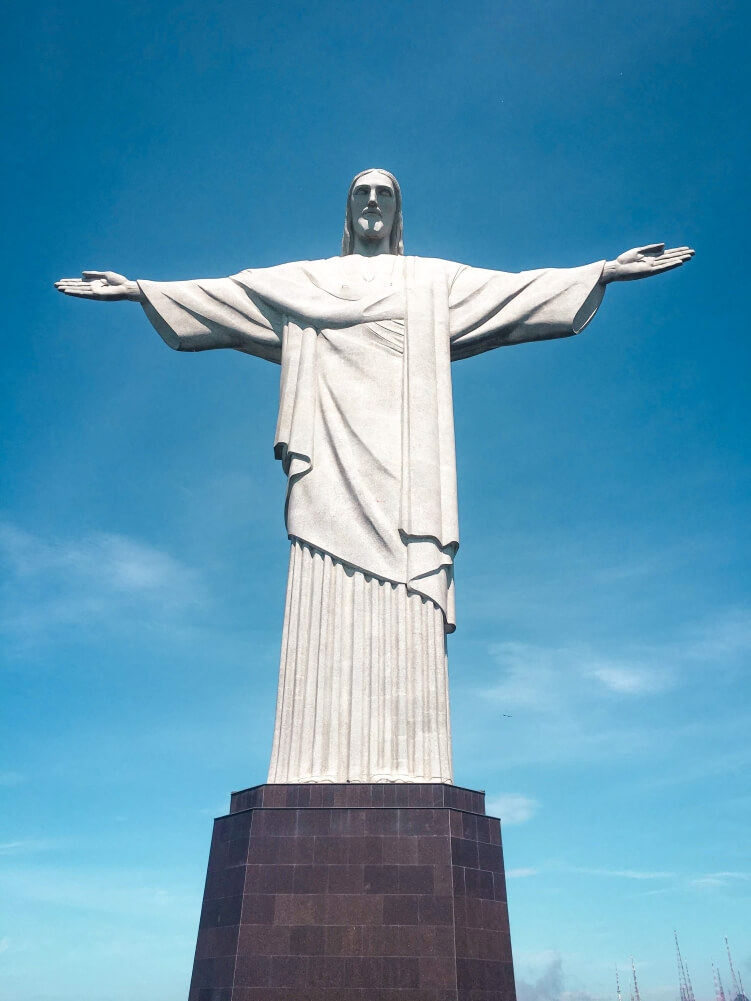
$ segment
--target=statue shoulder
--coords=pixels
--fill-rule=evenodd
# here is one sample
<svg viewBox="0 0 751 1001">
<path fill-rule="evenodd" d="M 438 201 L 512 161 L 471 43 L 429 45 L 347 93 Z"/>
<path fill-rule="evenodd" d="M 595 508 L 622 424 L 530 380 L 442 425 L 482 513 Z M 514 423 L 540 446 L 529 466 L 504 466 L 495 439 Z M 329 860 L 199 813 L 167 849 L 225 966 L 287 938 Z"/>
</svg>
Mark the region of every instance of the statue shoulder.
<svg viewBox="0 0 751 1001">
<path fill-rule="evenodd" d="M 424 278 L 431 280 L 447 280 L 450 284 L 460 271 L 467 269 L 467 265 L 444 259 L 413 256 L 404 260 L 413 260 L 416 271 Z"/>
<path fill-rule="evenodd" d="M 269 282 L 277 281 L 294 282 L 317 282 L 328 274 L 332 274 L 333 264 L 338 258 L 309 261 L 296 261 L 286 262 L 272 266 L 247 268 L 230 277 L 242 284 L 251 286 L 259 282 L 265 285 Z"/>
<path fill-rule="evenodd" d="M 431 266 L 438 268 L 446 268 L 450 270 L 454 270 L 465 265 L 453 261 L 440 258 L 435 258 L 414 256 L 414 260 L 420 262 L 424 265 Z"/>
</svg>

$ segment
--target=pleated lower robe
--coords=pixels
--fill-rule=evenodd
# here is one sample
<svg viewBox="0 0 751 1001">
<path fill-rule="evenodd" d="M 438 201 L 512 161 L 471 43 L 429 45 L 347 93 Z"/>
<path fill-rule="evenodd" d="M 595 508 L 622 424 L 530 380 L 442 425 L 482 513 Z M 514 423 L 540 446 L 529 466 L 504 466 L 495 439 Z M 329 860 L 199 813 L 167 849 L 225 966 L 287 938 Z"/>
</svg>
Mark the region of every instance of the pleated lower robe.
<svg viewBox="0 0 751 1001">
<path fill-rule="evenodd" d="M 451 750 L 445 629 L 443 614 L 434 602 L 399 585 L 363 573 L 298 540 L 292 540 L 281 656 L 277 710 L 269 783 L 373 781 L 452 782 Z"/>
</svg>

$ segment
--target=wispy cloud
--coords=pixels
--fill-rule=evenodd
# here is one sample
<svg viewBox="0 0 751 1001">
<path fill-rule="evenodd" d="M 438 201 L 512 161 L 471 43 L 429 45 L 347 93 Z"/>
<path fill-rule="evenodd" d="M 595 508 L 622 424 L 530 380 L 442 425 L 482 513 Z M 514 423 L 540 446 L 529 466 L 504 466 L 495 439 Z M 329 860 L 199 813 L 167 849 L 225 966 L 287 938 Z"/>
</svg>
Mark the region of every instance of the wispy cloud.
<svg viewBox="0 0 751 1001">
<path fill-rule="evenodd" d="M 500 817 L 505 825 L 521 824 L 529 820 L 538 812 L 540 805 L 536 799 L 519 794 L 507 793 L 490 797 L 486 801 L 486 808 L 489 815 Z"/>
<path fill-rule="evenodd" d="M 42 538 L 7 522 L 0 522 L 0 565 L 4 566 L 6 581 L 3 591 L 3 612 L 1 624 L 17 639 L 38 636 L 56 628 L 95 624 L 119 615 L 124 621 L 135 609 L 154 615 L 169 615 L 195 606 L 202 596 L 201 582 L 197 572 L 166 552 L 140 540 L 113 533 L 90 533 L 73 541 Z"/>
<path fill-rule="evenodd" d="M 734 755 L 740 768 L 751 756 L 748 745 L 741 736 L 750 724 L 742 702 L 730 700 L 721 718 L 716 714 L 718 685 L 735 686 L 743 676 L 751 647 L 751 610 L 727 608 L 699 623 L 688 624 L 664 642 L 620 643 L 613 641 L 603 650 L 593 642 L 554 644 L 513 640 L 491 643 L 488 648 L 497 670 L 471 691 L 472 702 L 509 713 L 507 765 L 556 760 L 589 760 L 596 757 L 632 757 L 702 741 L 705 752 L 692 766 L 692 776 L 707 768 L 717 769 L 716 757 Z M 696 693 L 711 670 L 716 705 L 696 701 Z M 673 781 L 673 776 L 683 774 L 676 756 L 673 767 L 651 774 L 648 781 Z M 680 699 L 692 715 L 682 716 L 674 711 Z M 729 746 L 727 738 L 737 729 L 739 740 Z"/>
<path fill-rule="evenodd" d="M 506 870 L 505 875 L 507 879 L 521 878 L 525 878 L 537 875 L 540 871 L 538 869 L 530 867 L 519 867 Z"/>
<path fill-rule="evenodd" d="M 663 690 L 670 682 L 666 674 L 657 672 L 652 666 L 649 670 L 642 668 L 637 668 L 616 663 L 594 665 L 584 669 L 606 689 L 616 694 L 631 695 L 642 695 Z"/>
<path fill-rule="evenodd" d="M 164 874 L 154 874 L 122 868 L 85 870 L 80 867 L 32 866 L 15 866 L 0 871 L 0 887 L 5 898 L 29 901 L 72 910 L 94 911 L 116 915 L 137 917 L 159 911 L 180 914 L 181 920 L 186 910 L 190 912 L 197 905 L 194 896 L 186 894 L 183 886 L 169 885 Z"/>
<path fill-rule="evenodd" d="M 667 871 L 636 870 L 628 869 L 615 869 L 580 867 L 573 867 L 570 871 L 585 875 L 600 877 L 616 878 L 641 881 L 674 879 L 677 875 L 673 872 Z"/>
<path fill-rule="evenodd" d="M 30 839 L 25 839 L 21 840 L 9 841 L 0 843 L 0 856 L 25 854 L 48 850 L 53 844 L 49 841 L 38 840 Z"/>
<path fill-rule="evenodd" d="M 697 887 L 723 887 L 733 884 L 751 882 L 751 873 L 735 871 L 722 871 L 718 872 L 710 873 L 688 880 L 691 884 Z"/>
<path fill-rule="evenodd" d="M 653 731 L 621 718 L 614 728 L 613 715 L 623 700 L 645 699 L 656 689 L 666 690 L 673 682 L 671 673 L 656 665 L 653 671 L 600 655 L 583 645 L 562 647 L 508 641 L 491 645 L 490 652 L 497 666 L 497 675 L 491 683 L 474 689 L 473 696 L 485 706 L 496 706 L 514 717 L 509 723 L 509 744 L 506 765 L 557 760 L 587 760 L 595 756 L 641 753 L 655 741 Z M 617 729 L 619 740 L 613 738 Z"/>
<path fill-rule="evenodd" d="M 582 876 L 608 880 L 622 880 L 647 884 L 662 884 L 643 891 L 649 896 L 681 891 L 686 892 L 717 889 L 751 882 L 751 873 L 743 871 L 721 871 L 697 875 L 678 871 L 580 866 L 550 862 L 540 867 L 511 869 L 506 872 L 507 878 L 519 878 L 535 875 L 574 874 L 577 878 Z"/>
<path fill-rule="evenodd" d="M 631 656 L 618 659 L 604 655 L 583 644 L 559 647 L 516 642 L 504 642 L 491 645 L 491 653 L 501 669 L 501 676 L 495 684 L 484 690 L 482 694 L 511 708 L 524 708 L 538 712 L 559 712 L 564 703 L 574 698 L 590 699 L 600 692 L 604 695 L 640 696 L 665 690 L 674 684 L 674 673 L 659 662 L 651 651 L 645 651 L 639 656 L 635 651 Z"/>
</svg>

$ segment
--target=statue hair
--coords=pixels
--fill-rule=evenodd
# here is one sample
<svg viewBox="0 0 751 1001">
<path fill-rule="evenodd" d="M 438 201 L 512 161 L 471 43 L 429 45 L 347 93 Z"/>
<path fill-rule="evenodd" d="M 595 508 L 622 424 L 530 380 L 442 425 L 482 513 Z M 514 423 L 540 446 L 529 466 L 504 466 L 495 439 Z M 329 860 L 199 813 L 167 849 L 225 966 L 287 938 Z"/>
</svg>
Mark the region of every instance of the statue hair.
<svg viewBox="0 0 751 1001">
<path fill-rule="evenodd" d="M 354 188 L 361 177 L 374 171 L 384 174 L 392 183 L 394 190 L 396 204 L 394 220 L 389 239 L 389 253 L 397 255 L 404 255 L 403 236 L 402 198 L 399 184 L 393 174 L 382 168 L 369 168 L 358 173 L 353 179 L 349 187 L 347 197 L 341 256 L 346 256 L 354 254 L 354 225 L 351 208 L 351 199 Z"/>
</svg>

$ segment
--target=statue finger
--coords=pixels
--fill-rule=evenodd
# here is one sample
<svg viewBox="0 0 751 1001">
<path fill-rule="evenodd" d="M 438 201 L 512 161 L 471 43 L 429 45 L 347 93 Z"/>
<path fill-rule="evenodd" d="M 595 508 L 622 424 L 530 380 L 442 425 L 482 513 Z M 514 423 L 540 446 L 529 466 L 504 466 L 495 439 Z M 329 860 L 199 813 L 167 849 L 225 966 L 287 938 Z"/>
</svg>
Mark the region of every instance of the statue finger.
<svg viewBox="0 0 751 1001">
<path fill-rule="evenodd" d="M 664 243 L 654 243 L 656 244 L 642 246 L 637 250 L 642 254 L 646 256 L 652 256 L 661 254 L 664 251 L 665 245 Z"/>
<path fill-rule="evenodd" d="M 98 271 L 82 271 L 83 278 L 88 280 L 95 279 L 106 279 L 106 272 Z"/>
<path fill-rule="evenodd" d="M 678 259 L 676 260 L 670 260 L 666 262 L 657 264 L 652 268 L 652 273 L 660 273 L 680 267 L 685 261 Z"/>
<path fill-rule="evenodd" d="M 682 259 L 684 254 L 667 252 L 657 257 L 651 258 L 653 265 L 677 258 Z"/>
<path fill-rule="evenodd" d="M 692 255 L 686 253 L 677 252 L 679 253 L 666 253 L 657 258 L 654 259 L 655 263 L 659 263 L 676 260 L 683 261 L 689 260 Z"/>
</svg>

